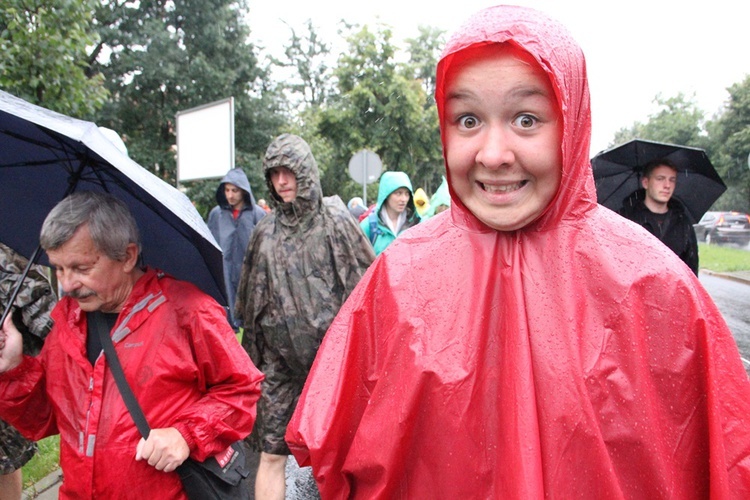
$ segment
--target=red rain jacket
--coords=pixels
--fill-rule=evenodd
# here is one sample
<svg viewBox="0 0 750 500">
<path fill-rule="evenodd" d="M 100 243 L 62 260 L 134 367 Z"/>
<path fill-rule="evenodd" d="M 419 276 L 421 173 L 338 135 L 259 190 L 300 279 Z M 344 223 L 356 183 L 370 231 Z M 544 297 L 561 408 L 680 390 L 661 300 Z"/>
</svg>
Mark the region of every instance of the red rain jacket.
<svg viewBox="0 0 750 500">
<path fill-rule="evenodd" d="M 118 318 L 113 340 L 126 376 L 152 428 L 176 427 L 187 441 L 193 458 L 203 460 L 250 434 L 255 418 L 255 403 L 259 396 L 262 377 L 239 344 L 221 306 L 191 285 L 150 269 L 136 284 Z M 185 498 L 178 475 L 159 471 L 144 461 L 135 461 L 136 447 L 141 437 L 121 397 L 103 354 L 91 365 L 86 355 L 86 316 L 72 299 L 65 296 L 51 313 L 56 325 L 47 338 L 39 358 L 26 357 L 20 366 L 0 376 L 0 413 L 25 435 L 35 440 L 59 433 L 61 438 L 60 462 L 65 477 L 59 493 L 61 499 L 102 499 Z"/>
<path fill-rule="evenodd" d="M 287 432 L 286 439 L 300 464 L 312 465 L 323 498 L 520 498 L 750 498 L 750 386 L 731 333 L 697 278 L 670 250 L 633 223 L 596 204 L 596 194 L 589 162 L 590 112 L 585 63 L 580 49 L 563 28 L 532 9 L 500 6 L 479 13 L 451 38 L 438 67 L 436 100 L 443 123 L 445 71 L 464 56 L 462 49 L 477 43 L 509 41 L 530 52 L 546 71 L 556 91 L 563 118 L 562 179 L 558 194 L 538 220 L 516 232 L 500 232 L 483 225 L 452 192 L 452 209 L 418 225 L 398 239 L 374 262 L 327 332 Z"/>
</svg>

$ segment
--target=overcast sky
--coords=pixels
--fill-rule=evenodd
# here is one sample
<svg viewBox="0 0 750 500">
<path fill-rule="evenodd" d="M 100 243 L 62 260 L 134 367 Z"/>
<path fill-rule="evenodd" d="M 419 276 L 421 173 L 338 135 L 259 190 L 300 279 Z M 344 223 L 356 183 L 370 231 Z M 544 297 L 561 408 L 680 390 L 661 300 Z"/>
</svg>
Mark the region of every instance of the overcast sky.
<svg viewBox="0 0 750 500">
<path fill-rule="evenodd" d="M 654 109 L 653 100 L 659 92 L 665 97 L 674 97 L 679 91 L 695 98 L 698 106 L 711 118 L 728 98 L 727 87 L 742 81 L 750 72 L 750 1 L 712 0 L 694 8 L 689 2 L 674 0 L 629 0 L 617 2 L 582 0 L 519 0 L 512 3 L 534 7 L 560 20 L 574 35 L 586 55 L 592 101 L 593 134 L 592 139 L 592 155 L 608 146 L 618 128 L 631 126 L 635 121 L 645 122 Z M 338 20 L 374 26 L 378 22 L 392 26 L 394 33 L 394 44 L 404 50 L 403 39 L 417 36 L 419 25 L 432 26 L 446 30 L 448 35 L 469 16 L 480 9 L 498 3 L 485 0 L 464 0 L 445 2 L 446 7 L 436 7 L 435 0 L 378 0 L 362 3 L 352 0 L 249 0 L 252 39 L 271 53 L 280 55 L 290 33 L 285 22 L 302 33 L 307 19 L 311 19 L 326 43 L 338 43 Z"/>
</svg>

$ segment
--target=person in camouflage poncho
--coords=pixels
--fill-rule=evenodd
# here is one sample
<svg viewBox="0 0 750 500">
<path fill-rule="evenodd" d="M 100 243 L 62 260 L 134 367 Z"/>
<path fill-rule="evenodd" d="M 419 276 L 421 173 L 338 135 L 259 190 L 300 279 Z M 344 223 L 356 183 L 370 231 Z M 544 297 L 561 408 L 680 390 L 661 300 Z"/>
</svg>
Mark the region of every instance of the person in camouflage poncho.
<svg viewBox="0 0 750 500">
<path fill-rule="evenodd" d="M 15 309 L 12 314 L 15 323 L 23 335 L 24 343 L 24 353 L 30 355 L 38 354 L 44 339 L 53 325 L 49 315 L 57 300 L 41 266 L 33 266 L 15 300 Z M 14 428 L 0 419 L 0 499 L 9 498 L 20 498 L 22 485 L 21 467 L 30 460 L 37 450 L 35 443 L 25 438 Z M 7 303 L 28 261 L 0 242 L 0 313 L 4 312 Z"/>
<path fill-rule="evenodd" d="M 263 163 L 264 174 L 271 196 L 272 212 L 258 223 L 253 233 L 244 260 L 235 313 L 244 326 L 242 343 L 256 365 L 265 374 L 256 425 L 250 438 L 251 444 L 262 452 L 256 483 L 256 498 L 264 498 L 267 492 L 284 493 L 284 467 L 289 450 L 284 440 L 286 428 L 324 335 L 339 309 L 374 259 L 374 254 L 371 246 L 339 197 L 323 197 L 316 162 L 308 145 L 301 137 L 285 134 L 276 138 L 267 149 Z M 279 172 L 292 176 L 289 184 L 296 188 L 296 195 L 290 195 L 286 183 L 280 195 Z"/>
</svg>

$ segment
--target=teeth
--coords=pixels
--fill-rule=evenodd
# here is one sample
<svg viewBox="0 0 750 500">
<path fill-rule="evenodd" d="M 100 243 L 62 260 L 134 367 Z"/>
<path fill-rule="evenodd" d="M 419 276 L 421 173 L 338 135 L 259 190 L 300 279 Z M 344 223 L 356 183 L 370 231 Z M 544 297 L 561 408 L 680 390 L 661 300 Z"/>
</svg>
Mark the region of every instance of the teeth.
<svg viewBox="0 0 750 500">
<path fill-rule="evenodd" d="M 504 185 L 500 186 L 494 185 L 482 184 L 485 191 L 492 193 L 505 193 L 514 191 L 521 188 L 522 184 L 521 182 L 510 185 Z"/>
</svg>

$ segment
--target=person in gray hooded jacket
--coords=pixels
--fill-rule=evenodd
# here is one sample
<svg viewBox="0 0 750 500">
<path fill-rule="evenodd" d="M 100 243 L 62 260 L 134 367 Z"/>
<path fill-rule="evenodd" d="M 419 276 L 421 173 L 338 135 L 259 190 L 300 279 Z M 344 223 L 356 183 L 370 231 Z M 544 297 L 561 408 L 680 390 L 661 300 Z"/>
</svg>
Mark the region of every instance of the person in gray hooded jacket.
<svg viewBox="0 0 750 500">
<path fill-rule="evenodd" d="M 261 207 L 256 204 L 247 176 L 241 168 L 233 168 L 221 180 L 216 193 L 217 206 L 213 208 L 209 214 L 207 223 L 210 230 L 223 252 L 223 265 L 224 277 L 229 307 L 228 319 L 236 331 L 241 326 L 235 318 L 233 308 L 240 279 L 244 255 L 252 233 L 256 225 L 266 213 Z"/>
</svg>

